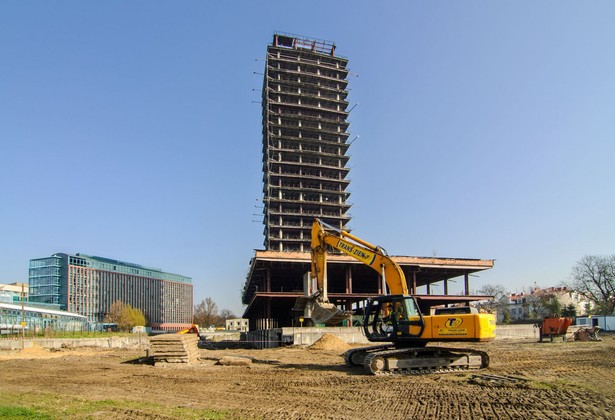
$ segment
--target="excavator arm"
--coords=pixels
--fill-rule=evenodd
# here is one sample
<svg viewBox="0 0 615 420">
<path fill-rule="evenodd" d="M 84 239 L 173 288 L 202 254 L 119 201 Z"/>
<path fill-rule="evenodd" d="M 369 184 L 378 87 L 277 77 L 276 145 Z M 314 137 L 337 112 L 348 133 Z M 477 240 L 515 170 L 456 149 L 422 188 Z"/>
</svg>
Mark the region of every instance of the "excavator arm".
<svg viewBox="0 0 615 420">
<path fill-rule="evenodd" d="M 338 229 L 323 222 L 319 219 L 315 219 L 312 226 L 311 237 L 311 278 L 316 280 L 317 293 L 309 298 L 299 298 L 296 305 L 297 309 L 301 307 L 306 308 L 305 313 L 315 324 L 336 324 L 349 317 L 351 312 L 341 310 L 329 302 L 327 294 L 327 248 L 330 247 L 338 250 L 369 266 L 379 273 L 387 287 L 389 294 L 409 294 L 404 274 L 399 265 L 391 259 L 383 248 L 371 244 L 343 230 Z"/>
<path fill-rule="evenodd" d="M 327 282 L 326 275 L 326 245 L 330 246 L 364 263 L 379 273 L 385 281 L 390 294 L 409 294 L 405 276 L 400 266 L 389 257 L 383 248 L 371 244 L 343 230 L 337 229 L 315 218 L 312 226 L 311 259 L 311 276 L 316 279 L 319 291 L 326 297 Z"/>
</svg>

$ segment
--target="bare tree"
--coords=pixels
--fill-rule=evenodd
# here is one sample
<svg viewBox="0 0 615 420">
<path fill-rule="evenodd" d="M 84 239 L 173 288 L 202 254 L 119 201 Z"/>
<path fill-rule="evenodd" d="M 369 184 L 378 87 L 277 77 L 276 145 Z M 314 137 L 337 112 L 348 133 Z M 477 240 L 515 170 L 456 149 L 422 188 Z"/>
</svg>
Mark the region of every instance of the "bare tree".
<svg viewBox="0 0 615 420">
<path fill-rule="evenodd" d="M 198 325 L 206 328 L 213 325 L 217 324 L 219 320 L 218 307 L 211 297 L 207 297 L 206 299 L 202 300 L 199 304 L 195 306 L 194 314 L 194 318 L 193 322 Z"/>
<path fill-rule="evenodd" d="M 104 318 L 104 322 L 110 323 L 114 323 L 118 324 L 121 319 L 124 309 L 126 304 L 120 300 L 117 300 L 110 305 L 109 311 Z"/>
<path fill-rule="evenodd" d="M 596 314 L 607 315 L 613 314 L 615 307 L 615 255 L 605 256 L 596 256 L 586 255 L 572 268 L 572 287 L 578 292 L 593 302 Z"/>
<path fill-rule="evenodd" d="M 229 319 L 232 319 L 237 318 L 235 314 L 231 310 L 227 309 L 223 309 L 220 314 L 221 321 L 223 322 Z"/>
<path fill-rule="evenodd" d="M 480 304 L 480 307 L 488 312 L 494 312 L 500 310 L 507 309 L 509 293 L 503 285 L 499 285 L 486 284 L 482 288 L 478 290 L 478 293 L 485 296 L 490 296 L 494 297 L 487 301 Z"/>
</svg>

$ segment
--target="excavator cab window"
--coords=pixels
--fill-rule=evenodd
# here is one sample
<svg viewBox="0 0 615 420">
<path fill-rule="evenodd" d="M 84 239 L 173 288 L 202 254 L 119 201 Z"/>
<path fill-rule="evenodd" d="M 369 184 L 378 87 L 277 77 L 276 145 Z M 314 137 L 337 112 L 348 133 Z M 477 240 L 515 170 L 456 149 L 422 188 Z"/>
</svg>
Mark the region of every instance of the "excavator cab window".
<svg viewBox="0 0 615 420">
<path fill-rule="evenodd" d="M 399 295 L 397 296 L 380 296 L 369 301 L 365 310 L 364 328 L 367 338 L 373 341 L 403 341 L 404 339 L 421 337 L 424 327 L 424 321 L 415 300 L 412 296 L 407 296 Z"/>
<path fill-rule="evenodd" d="M 364 318 L 364 330 L 368 339 L 375 341 L 385 341 L 393 332 L 393 327 L 388 322 L 389 315 L 391 311 L 389 303 L 378 300 L 369 300 L 365 309 Z"/>
</svg>

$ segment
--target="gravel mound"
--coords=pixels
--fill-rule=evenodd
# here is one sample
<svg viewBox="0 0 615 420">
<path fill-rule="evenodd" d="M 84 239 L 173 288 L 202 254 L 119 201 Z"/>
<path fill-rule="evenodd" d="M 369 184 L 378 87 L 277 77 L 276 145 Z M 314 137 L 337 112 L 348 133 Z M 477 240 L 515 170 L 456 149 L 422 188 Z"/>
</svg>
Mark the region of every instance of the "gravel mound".
<svg viewBox="0 0 615 420">
<path fill-rule="evenodd" d="M 321 338 L 308 347 L 308 349 L 315 350 L 322 350 L 335 351 L 344 352 L 352 347 L 344 341 L 338 337 L 334 335 L 329 333 L 325 333 Z"/>
</svg>

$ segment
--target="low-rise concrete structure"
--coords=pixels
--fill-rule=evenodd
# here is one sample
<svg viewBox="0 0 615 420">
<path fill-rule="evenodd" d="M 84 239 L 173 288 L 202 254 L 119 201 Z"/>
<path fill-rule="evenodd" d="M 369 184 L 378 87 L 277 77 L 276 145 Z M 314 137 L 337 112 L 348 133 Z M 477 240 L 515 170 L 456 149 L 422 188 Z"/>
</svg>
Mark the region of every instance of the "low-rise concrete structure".
<svg viewBox="0 0 615 420">
<path fill-rule="evenodd" d="M 28 283 L 23 283 L 16 282 L 8 284 L 0 284 L 0 300 L 7 302 L 13 302 L 20 301 L 23 299 L 27 301 L 29 294 L 29 287 Z"/>
<path fill-rule="evenodd" d="M 72 348 L 118 348 L 137 349 L 141 348 L 145 349 L 149 344 L 149 337 L 143 334 L 126 336 L 115 336 L 103 338 L 81 338 L 77 339 L 63 338 L 54 338 L 14 339 L 6 339 L 0 340 L 0 350 L 16 350 L 24 348 L 40 347 L 49 349 Z"/>
<path fill-rule="evenodd" d="M 227 319 L 225 322 L 225 329 L 228 331 L 236 331 L 247 332 L 249 328 L 249 320 L 244 318 L 236 318 L 232 319 Z"/>
<path fill-rule="evenodd" d="M 296 328 L 286 328 L 278 328 L 266 330 L 251 331 L 246 334 L 246 341 L 251 342 L 256 349 L 272 348 L 290 345 L 304 345 L 308 346 L 314 343 L 318 340 L 326 333 L 334 335 L 340 338 L 347 343 L 352 344 L 369 345 L 377 343 L 370 343 L 364 335 L 362 327 L 318 327 Z M 538 329 L 532 324 L 521 324 L 519 325 L 497 325 L 496 330 L 496 340 L 501 339 L 539 339 Z M 575 328 L 569 328 L 569 336 L 577 329 Z"/>
</svg>

